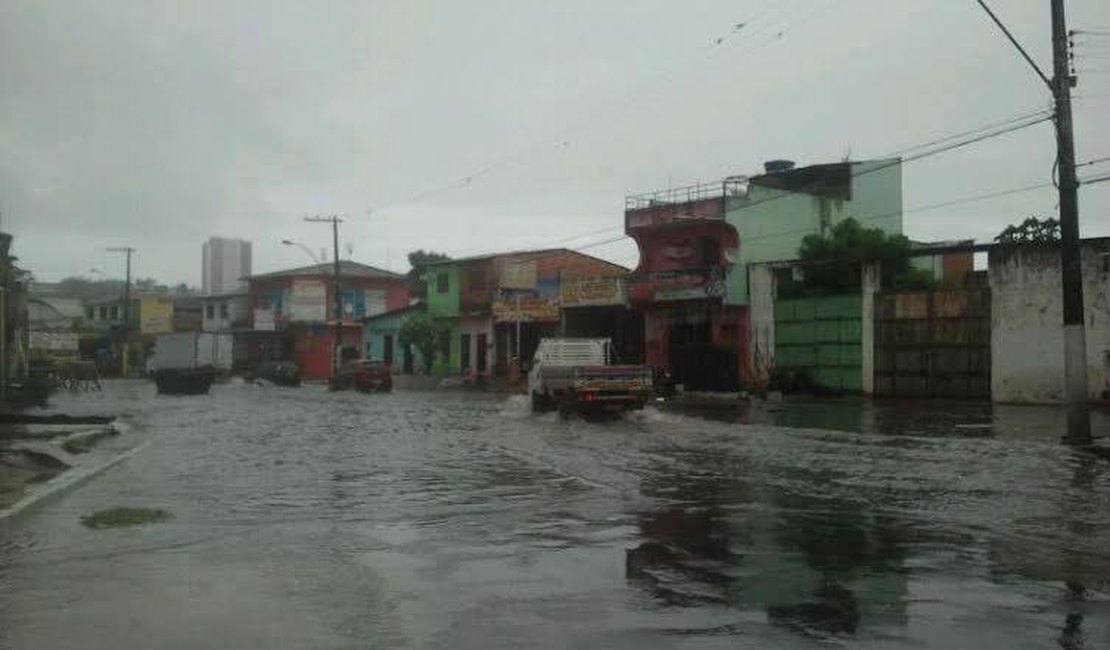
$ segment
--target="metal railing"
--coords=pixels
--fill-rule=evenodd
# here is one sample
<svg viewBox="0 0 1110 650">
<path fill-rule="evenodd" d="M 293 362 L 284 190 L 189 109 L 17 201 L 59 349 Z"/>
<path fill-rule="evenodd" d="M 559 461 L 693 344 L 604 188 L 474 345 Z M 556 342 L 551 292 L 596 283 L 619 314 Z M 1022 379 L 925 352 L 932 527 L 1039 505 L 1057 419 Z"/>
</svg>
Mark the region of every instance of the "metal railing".
<svg viewBox="0 0 1110 650">
<path fill-rule="evenodd" d="M 627 195 L 625 201 L 626 210 L 634 210 L 646 208 L 658 205 L 672 205 L 688 203 L 717 198 L 727 195 L 732 196 L 742 195 L 746 193 L 748 176 L 731 176 L 723 180 L 706 183 L 701 183 L 651 192 Z"/>
</svg>

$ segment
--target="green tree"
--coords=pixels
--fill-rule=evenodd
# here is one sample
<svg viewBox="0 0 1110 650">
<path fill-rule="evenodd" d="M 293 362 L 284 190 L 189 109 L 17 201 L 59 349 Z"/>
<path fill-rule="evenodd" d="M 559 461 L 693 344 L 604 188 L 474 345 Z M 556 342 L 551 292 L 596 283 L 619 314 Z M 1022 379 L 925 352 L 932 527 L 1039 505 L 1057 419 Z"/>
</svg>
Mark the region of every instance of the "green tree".
<svg viewBox="0 0 1110 650">
<path fill-rule="evenodd" d="M 1041 220 L 1033 216 L 1018 224 L 1008 226 L 994 239 L 997 243 L 1005 245 L 1020 245 L 1049 246 L 1057 244 L 1060 240 L 1060 224 L 1058 220 L 1049 218 Z"/>
<path fill-rule="evenodd" d="M 427 265 L 434 262 L 449 260 L 451 258 L 445 254 L 419 249 L 408 254 L 407 258 L 411 268 L 406 275 L 406 280 L 411 298 L 426 298 L 427 292 L 427 286 L 425 278 L 425 273 Z"/>
<path fill-rule="evenodd" d="M 865 262 L 881 261 L 883 283 L 888 286 L 896 284 L 896 279 L 906 274 L 909 269 L 910 240 L 902 235 L 889 235 L 880 229 L 863 227 L 852 217 L 834 225 L 827 234 L 805 236 L 798 251 L 805 277 L 803 285 L 808 291 L 831 292 L 858 291 L 861 284 L 862 267 Z"/>
<path fill-rule="evenodd" d="M 447 329 L 426 314 L 414 314 L 407 317 L 401 324 L 398 339 L 402 346 L 412 345 L 419 351 L 423 358 L 425 374 L 430 374 L 434 361 L 449 333 Z"/>
</svg>

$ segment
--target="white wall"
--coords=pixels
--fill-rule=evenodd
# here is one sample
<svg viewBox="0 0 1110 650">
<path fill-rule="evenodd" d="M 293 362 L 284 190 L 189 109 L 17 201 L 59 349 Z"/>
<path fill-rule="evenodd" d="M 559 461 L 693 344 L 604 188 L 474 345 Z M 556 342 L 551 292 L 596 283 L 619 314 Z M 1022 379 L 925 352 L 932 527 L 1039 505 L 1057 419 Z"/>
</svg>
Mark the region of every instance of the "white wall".
<svg viewBox="0 0 1110 650">
<path fill-rule="evenodd" d="M 235 323 L 242 323 L 249 322 L 249 296 L 242 295 L 217 298 L 210 298 L 202 301 L 202 330 L 206 332 L 216 332 L 230 330 Z M 220 305 L 227 305 L 227 317 L 221 317 Z M 208 305 L 212 306 L 212 317 L 208 315 Z"/>
<path fill-rule="evenodd" d="M 1000 402 L 1061 402 L 1064 396 L 1064 380 L 1060 249 L 997 249 L 990 252 L 989 273 L 992 296 L 992 398 Z M 1084 243 L 1082 254 L 1084 299 L 1087 345 L 1088 394 L 1094 399 L 1110 399 L 1110 240 L 1091 240 Z"/>
<path fill-rule="evenodd" d="M 753 264 L 748 267 L 749 295 L 749 329 L 750 353 L 749 357 L 751 377 L 755 383 L 760 384 L 769 381 L 775 362 L 775 322 L 774 303 L 777 291 L 773 264 Z"/>
</svg>

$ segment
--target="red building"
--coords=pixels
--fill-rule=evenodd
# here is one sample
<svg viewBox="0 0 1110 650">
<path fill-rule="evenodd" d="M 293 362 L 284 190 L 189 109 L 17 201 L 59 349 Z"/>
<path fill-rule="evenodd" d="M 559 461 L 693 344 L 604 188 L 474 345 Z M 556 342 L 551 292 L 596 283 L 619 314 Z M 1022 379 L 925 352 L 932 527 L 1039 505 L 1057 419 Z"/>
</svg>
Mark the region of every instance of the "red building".
<svg viewBox="0 0 1110 650">
<path fill-rule="evenodd" d="M 724 185 L 716 184 L 670 190 L 628 197 L 625 212 L 625 231 L 637 243 L 640 253 L 639 265 L 626 280 L 629 303 L 644 314 L 645 361 L 658 370 L 666 369 L 681 383 L 692 389 L 738 390 L 741 362 L 746 348 L 747 316 L 746 307 L 724 306 L 725 280 L 730 258 L 735 259 L 739 245 L 738 232 L 725 221 Z"/>
<path fill-rule="evenodd" d="M 253 361 L 279 359 L 294 360 L 305 379 L 325 379 L 331 376 L 335 335 L 334 298 L 334 267 L 331 262 L 257 275 L 248 278 L 252 329 L 249 353 Z M 410 304 L 405 276 L 352 261 L 340 261 L 340 290 L 342 309 L 342 347 L 363 350 L 361 318 L 402 308 Z"/>
</svg>

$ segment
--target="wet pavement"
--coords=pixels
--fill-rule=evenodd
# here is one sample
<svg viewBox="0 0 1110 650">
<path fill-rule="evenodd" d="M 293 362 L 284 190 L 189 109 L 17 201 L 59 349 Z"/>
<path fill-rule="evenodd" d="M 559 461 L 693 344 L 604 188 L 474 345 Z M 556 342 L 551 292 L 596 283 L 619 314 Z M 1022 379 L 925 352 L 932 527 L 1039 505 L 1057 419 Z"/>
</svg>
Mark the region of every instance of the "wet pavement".
<svg viewBox="0 0 1110 650">
<path fill-rule="evenodd" d="M 288 389 L 237 384 L 215 386 L 209 397 L 157 398 L 150 384 L 116 381 L 105 392 L 60 397 L 58 410 L 128 414 L 123 443 L 152 442 L 145 450 L 84 487 L 0 529 L 0 647 L 7 648 L 806 648 L 835 646 L 887 648 L 1110 648 L 1110 464 L 1060 446 L 1058 410 L 847 402 L 701 410 L 695 416 L 652 407 L 624 421 L 593 424 L 530 414 L 524 397 L 454 392 L 396 392 L 390 395 L 329 394 L 318 386 Z M 121 505 L 166 508 L 174 519 L 144 527 L 96 531 L 83 528 L 78 518 L 101 508 Z"/>
</svg>

